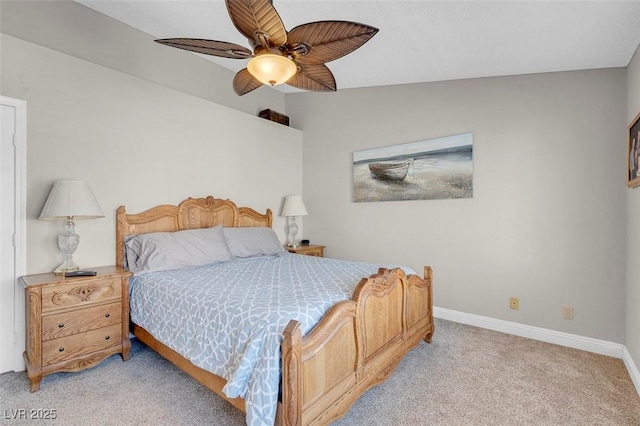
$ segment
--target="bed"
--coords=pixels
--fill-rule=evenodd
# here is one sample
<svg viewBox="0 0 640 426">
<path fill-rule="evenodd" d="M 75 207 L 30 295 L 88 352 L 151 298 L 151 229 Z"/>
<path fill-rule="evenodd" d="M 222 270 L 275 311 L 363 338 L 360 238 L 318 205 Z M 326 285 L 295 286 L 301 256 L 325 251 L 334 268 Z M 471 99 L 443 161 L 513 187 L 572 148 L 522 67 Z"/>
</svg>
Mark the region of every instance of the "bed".
<svg viewBox="0 0 640 426">
<path fill-rule="evenodd" d="M 368 389 L 389 377 L 407 352 L 423 340 L 430 342 L 435 330 L 432 313 L 432 269 L 426 265 L 423 277 L 407 273 L 401 268 L 381 268 L 355 283 L 353 293 L 325 309 L 318 322 L 310 327 L 304 320 L 287 320 L 279 339 L 277 397 L 274 402 L 275 418 L 254 416 L 250 424 L 274 423 L 280 425 L 325 425 L 344 415 L 353 403 Z M 126 242 L 133 237 L 146 234 L 211 229 L 222 226 L 226 233 L 234 228 L 260 229 L 272 227 L 272 211 L 261 213 L 247 207 L 239 207 L 232 201 L 211 197 L 189 198 L 177 205 L 160 205 L 136 214 L 128 214 L 124 206 L 118 208 L 116 216 L 116 262 L 118 266 L 127 266 Z M 131 329 L 137 338 L 240 410 L 247 412 L 249 396 L 245 395 L 230 398 L 223 390 L 229 381 L 220 375 L 213 373 L 211 368 L 202 368 L 193 357 L 181 355 L 174 345 L 148 330 L 153 324 L 148 322 L 146 327 L 136 323 L 132 315 Z M 287 254 L 277 259 L 280 264 L 322 262 L 309 256 Z M 262 268 L 271 261 L 264 259 L 245 259 L 241 269 Z M 195 276 L 208 268 L 228 268 L 234 261 L 209 266 L 189 268 Z M 212 276 L 226 277 L 217 269 Z M 137 303 L 132 291 L 132 307 Z M 164 275 L 177 274 L 174 270 Z M 323 262 L 341 262 L 327 259 Z M 252 402 L 251 411 L 257 410 Z"/>
</svg>

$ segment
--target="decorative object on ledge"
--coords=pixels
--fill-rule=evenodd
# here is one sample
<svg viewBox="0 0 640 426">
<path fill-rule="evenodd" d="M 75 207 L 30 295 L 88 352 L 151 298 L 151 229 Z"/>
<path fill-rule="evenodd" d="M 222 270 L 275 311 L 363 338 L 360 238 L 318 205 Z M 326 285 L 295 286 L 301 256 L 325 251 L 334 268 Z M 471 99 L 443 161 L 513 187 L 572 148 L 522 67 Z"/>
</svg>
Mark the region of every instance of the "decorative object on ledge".
<svg viewBox="0 0 640 426">
<path fill-rule="evenodd" d="M 237 73 L 233 82 L 234 91 L 240 96 L 250 92 L 265 84 L 273 86 L 285 83 L 299 89 L 315 91 L 336 91 L 337 87 L 334 76 L 325 63 L 341 58 L 362 46 L 378 32 L 377 28 L 355 22 L 327 20 L 303 24 L 287 31 L 271 0 L 226 0 L 227 10 L 236 29 L 246 37 L 253 48 L 253 52 L 245 47 L 231 42 L 202 39 L 181 38 L 159 39 L 155 41 L 161 44 L 198 53 L 233 59 L 250 59 L 248 66 Z"/>
<path fill-rule="evenodd" d="M 306 208 L 300 195 L 291 195 L 286 197 L 281 214 L 281 216 L 289 217 L 289 234 L 288 247 L 298 248 L 299 244 L 296 239 L 296 235 L 298 231 L 298 227 L 296 223 L 296 216 L 303 216 L 308 215 Z"/>
<path fill-rule="evenodd" d="M 461 134 L 386 147 L 357 151 L 353 153 L 353 202 L 466 198 L 473 198 L 473 133 Z"/>
<path fill-rule="evenodd" d="M 39 219 L 44 220 L 66 220 L 64 232 L 58 236 L 58 246 L 64 257 L 63 263 L 54 270 L 54 274 L 61 275 L 70 272 L 79 270 L 72 257 L 79 244 L 79 236 L 75 231 L 75 225 L 74 220 L 99 218 L 105 217 L 88 183 L 83 181 L 73 180 L 61 180 L 54 183 Z"/>
<path fill-rule="evenodd" d="M 627 175 L 627 186 L 630 188 L 640 186 L 640 112 L 634 119 L 629 126 L 628 141 L 627 151 L 628 155 L 628 159 L 627 164 L 628 164 Z"/>
<path fill-rule="evenodd" d="M 273 111 L 269 109 L 266 109 L 259 112 L 259 117 L 284 125 L 289 126 L 289 117 L 283 114 Z"/>
</svg>

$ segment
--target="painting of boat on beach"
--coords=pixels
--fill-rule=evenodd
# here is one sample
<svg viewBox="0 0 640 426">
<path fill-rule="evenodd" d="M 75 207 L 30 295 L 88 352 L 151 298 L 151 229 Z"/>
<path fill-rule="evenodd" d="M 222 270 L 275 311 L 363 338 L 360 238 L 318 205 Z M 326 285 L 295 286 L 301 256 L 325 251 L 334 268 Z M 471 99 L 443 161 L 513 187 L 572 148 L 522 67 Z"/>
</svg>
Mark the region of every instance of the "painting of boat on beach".
<svg viewBox="0 0 640 426">
<path fill-rule="evenodd" d="M 455 135 L 379 148 L 353 152 L 353 202 L 470 198 L 473 194 L 473 133 Z"/>
</svg>

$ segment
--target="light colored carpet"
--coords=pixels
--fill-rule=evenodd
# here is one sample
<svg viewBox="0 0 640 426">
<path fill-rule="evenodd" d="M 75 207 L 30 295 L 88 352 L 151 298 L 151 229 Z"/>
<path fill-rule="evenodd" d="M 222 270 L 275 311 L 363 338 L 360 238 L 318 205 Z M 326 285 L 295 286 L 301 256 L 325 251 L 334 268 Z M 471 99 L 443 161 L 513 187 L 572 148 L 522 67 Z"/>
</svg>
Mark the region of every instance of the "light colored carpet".
<svg viewBox="0 0 640 426">
<path fill-rule="evenodd" d="M 370 390 L 357 401 L 345 417 L 335 422 L 334 426 L 379 425 L 640 425 L 640 399 L 621 360 L 437 319 L 437 328 L 432 344 L 423 343 L 409 353 L 388 381 Z M 117 354 L 94 368 L 78 373 L 58 373 L 45 377 L 38 392 L 31 394 L 25 372 L 0 374 L 0 424 L 28 424 L 34 420 L 10 420 L 12 409 L 56 409 L 57 421 L 38 421 L 37 424 L 85 425 L 244 425 L 243 414 L 134 339 L 131 359 L 124 363 Z"/>
</svg>

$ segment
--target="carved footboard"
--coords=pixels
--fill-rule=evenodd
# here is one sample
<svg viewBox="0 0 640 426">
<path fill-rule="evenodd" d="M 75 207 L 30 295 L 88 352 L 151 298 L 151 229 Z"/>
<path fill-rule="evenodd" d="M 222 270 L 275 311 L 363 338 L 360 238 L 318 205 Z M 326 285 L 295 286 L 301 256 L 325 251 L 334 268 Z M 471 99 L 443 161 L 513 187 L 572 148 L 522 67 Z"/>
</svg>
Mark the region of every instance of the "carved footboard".
<svg viewBox="0 0 640 426">
<path fill-rule="evenodd" d="M 357 286 L 352 299 L 333 306 L 316 327 L 303 339 L 298 321 L 291 321 L 285 331 L 282 346 L 282 401 L 278 406 L 276 423 L 286 425 L 325 425 L 344 414 L 361 394 L 390 375 L 407 352 L 424 338 L 429 343 L 434 330 L 432 311 L 432 269 L 425 266 L 424 279 L 414 275 L 408 276 L 400 269 L 389 270 L 381 269 L 376 274 L 362 280 Z M 267 209 L 264 215 L 248 207 L 238 207 L 230 200 L 210 198 L 189 198 L 177 205 L 160 205 L 138 214 L 127 214 L 123 205 L 116 212 L 116 264 L 123 267 L 125 240 L 130 235 L 157 232 L 171 232 L 223 225 L 227 227 L 257 226 L 272 227 L 272 211 Z M 137 337 L 197 380 L 241 410 L 245 410 L 244 399 L 228 399 L 222 391 L 226 383 L 225 379 L 198 367 L 135 324 L 133 329 Z"/>
<path fill-rule="evenodd" d="M 278 423 L 282 425 L 325 425 L 345 414 L 358 397 L 371 387 L 383 381 L 391 374 L 408 351 L 424 339 L 429 343 L 435 330 L 432 313 L 432 269 L 425 266 L 424 279 L 414 275 L 408 276 L 400 269 L 389 270 L 381 268 L 378 273 L 362 280 L 358 285 L 351 300 L 339 303 L 332 308 L 318 325 L 305 338 L 301 337 L 300 324 L 296 321 L 291 321 L 286 328 L 282 345 L 282 401 L 278 408 Z"/>
</svg>

